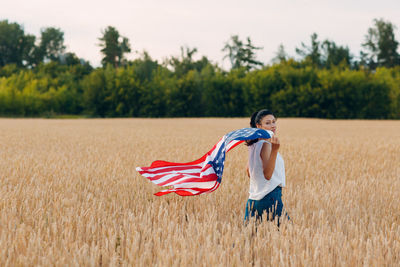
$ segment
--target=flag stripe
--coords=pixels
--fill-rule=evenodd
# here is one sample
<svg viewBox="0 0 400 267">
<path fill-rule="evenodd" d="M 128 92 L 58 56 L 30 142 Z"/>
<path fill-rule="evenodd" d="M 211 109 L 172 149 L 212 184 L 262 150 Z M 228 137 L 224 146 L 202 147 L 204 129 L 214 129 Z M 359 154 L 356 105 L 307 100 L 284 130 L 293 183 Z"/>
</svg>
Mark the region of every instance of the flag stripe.
<svg viewBox="0 0 400 267">
<path fill-rule="evenodd" d="M 180 171 L 192 169 L 199 169 L 203 168 L 199 165 L 189 165 L 187 166 L 181 166 L 171 167 L 173 166 L 155 168 L 147 167 L 141 167 L 142 171 L 142 172 L 155 173 L 161 173 L 171 171 Z"/>
<path fill-rule="evenodd" d="M 216 181 L 215 174 L 213 175 L 209 175 L 200 177 L 196 177 L 183 175 L 176 176 L 169 179 L 163 182 L 157 184 L 160 186 L 165 186 L 172 185 L 171 182 L 175 182 L 172 184 L 179 184 L 185 182 L 199 182 Z"/>
<path fill-rule="evenodd" d="M 157 179 L 165 175 L 165 171 L 164 173 L 159 172 L 155 173 L 147 172 L 139 172 L 143 175 L 146 175 L 146 177 L 151 178 L 152 178 L 153 181 L 155 177 Z M 199 175 L 200 173 L 198 169 L 188 169 L 186 170 L 178 172 L 184 174 L 194 175 L 198 174 Z M 176 171 L 171 171 L 168 173 L 179 173 Z"/>
<path fill-rule="evenodd" d="M 238 141 L 234 142 L 231 142 L 227 147 L 227 152 L 231 151 L 230 150 L 244 142 L 245 141 Z"/>
</svg>

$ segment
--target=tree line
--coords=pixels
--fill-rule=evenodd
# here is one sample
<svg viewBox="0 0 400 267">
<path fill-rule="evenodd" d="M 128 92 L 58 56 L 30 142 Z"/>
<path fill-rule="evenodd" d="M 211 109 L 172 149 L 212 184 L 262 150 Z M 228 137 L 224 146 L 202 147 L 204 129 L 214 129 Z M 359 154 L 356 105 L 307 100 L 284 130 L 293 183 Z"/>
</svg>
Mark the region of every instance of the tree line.
<svg viewBox="0 0 400 267">
<path fill-rule="evenodd" d="M 359 56 L 352 55 L 348 47 L 336 44 L 333 40 L 319 40 L 317 34 L 313 33 L 308 44 L 302 43 L 296 49 L 298 61 L 287 54 L 283 45 L 279 46 L 272 64 L 265 65 L 257 59 L 256 52 L 263 48 L 253 44 L 249 36 L 243 40 L 237 35 L 231 36 L 221 49 L 231 64 L 231 69 L 227 71 L 212 62 L 205 56 L 195 61 L 196 48 L 182 47 L 180 57 L 173 56 L 161 63 L 155 60 L 145 51 L 135 60 L 127 60 L 125 55 L 131 51 L 131 45 L 127 37 L 121 36 L 116 28 L 109 26 L 100 33 L 99 44 L 103 55 L 102 67 L 94 68 L 85 60 L 78 57 L 75 53 L 66 51 L 63 32 L 57 28 L 42 28 L 39 38 L 25 33 L 21 25 L 0 20 L 0 116 L 53 116 L 64 114 L 98 117 L 234 117 L 248 116 L 255 110 L 267 107 L 284 117 L 353 118 L 367 118 L 400 119 L 400 58 L 394 32 L 396 28 L 393 24 L 382 19 L 376 19 L 368 30 Z"/>
</svg>

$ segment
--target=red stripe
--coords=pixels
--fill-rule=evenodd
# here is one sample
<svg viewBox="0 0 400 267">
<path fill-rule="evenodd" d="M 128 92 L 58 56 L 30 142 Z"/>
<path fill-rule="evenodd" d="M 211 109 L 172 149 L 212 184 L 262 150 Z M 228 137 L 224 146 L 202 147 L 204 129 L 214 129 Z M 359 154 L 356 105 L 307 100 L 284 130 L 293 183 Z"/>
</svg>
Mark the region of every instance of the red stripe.
<svg viewBox="0 0 400 267">
<path fill-rule="evenodd" d="M 142 171 L 138 171 L 142 174 L 143 173 L 147 173 L 152 174 L 168 172 L 175 171 L 195 169 L 200 169 L 203 167 L 199 166 L 171 166 L 170 168 L 166 168 L 158 170 L 151 170 L 155 168 L 151 167 L 141 167 Z"/>
<path fill-rule="evenodd" d="M 159 196 L 160 196 L 174 192 L 175 193 L 182 196 L 191 196 L 198 195 L 204 193 L 213 191 L 217 189 L 219 185 L 219 184 L 217 181 L 216 184 L 210 189 L 198 188 L 196 187 L 184 189 L 185 188 L 172 189 L 155 193 L 154 195 Z M 193 190 L 198 191 L 198 192 L 194 194 L 190 192 L 186 191 L 187 190 Z"/>
<path fill-rule="evenodd" d="M 153 195 L 160 196 L 171 193 L 173 192 L 164 191 L 160 192 L 162 191 L 156 193 Z"/>
<path fill-rule="evenodd" d="M 240 141 L 232 146 L 232 147 L 227 150 L 226 152 L 228 152 L 235 147 L 240 144 L 244 142 L 243 140 L 241 141 Z"/>
<path fill-rule="evenodd" d="M 202 168 L 201 172 L 205 172 L 207 170 L 211 167 L 213 166 L 209 164 L 205 164 L 203 167 L 203 170 Z"/>
<path fill-rule="evenodd" d="M 190 192 L 183 190 L 179 190 L 175 191 L 165 191 L 156 193 L 153 195 L 160 196 L 174 192 L 179 195 L 182 196 L 193 196 L 199 194 L 199 193 L 194 194 Z"/>
<path fill-rule="evenodd" d="M 219 187 L 220 183 L 218 183 L 217 180 L 213 188 L 211 188 L 209 192 L 215 191 L 218 187 Z"/>
<path fill-rule="evenodd" d="M 175 193 L 181 196 L 193 196 L 198 194 L 201 192 L 194 194 L 191 192 L 186 191 L 182 190 L 178 190 L 180 191 L 175 191 Z"/>
<path fill-rule="evenodd" d="M 170 162 L 159 160 L 153 162 L 150 167 L 154 168 L 159 167 L 176 166 L 194 165 L 198 164 L 204 161 L 207 155 L 207 153 L 200 158 L 194 161 L 185 163 L 178 163 Z"/>
</svg>

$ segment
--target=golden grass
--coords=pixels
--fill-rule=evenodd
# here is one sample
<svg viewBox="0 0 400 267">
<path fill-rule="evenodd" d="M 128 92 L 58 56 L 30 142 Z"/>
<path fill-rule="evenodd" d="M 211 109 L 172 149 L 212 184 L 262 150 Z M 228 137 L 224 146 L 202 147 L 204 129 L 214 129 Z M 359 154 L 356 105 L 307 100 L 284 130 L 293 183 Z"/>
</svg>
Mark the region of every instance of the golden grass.
<svg viewBox="0 0 400 267">
<path fill-rule="evenodd" d="M 0 119 L 0 266 L 54 266 L 212 266 L 216 265 L 225 266 L 396 266 L 400 260 L 400 121 L 334 121 L 310 119 L 279 119 L 278 123 L 282 154 L 285 160 L 287 175 L 287 184 L 283 194 L 284 204 L 292 219 L 292 223 L 284 221 L 279 231 L 273 223 L 266 222 L 259 226 L 256 233 L 253 225 L 243 227 L 244 209 L 248 194 L 248 179 L 245 173 L 247 149 L 243 144 L 228 153 L 222 184 L 216 192 L 195 197 L 181 197 L 174 194 L 158 197 L 152 195 L 160 189 L 135 171 L 135 166 L 147 166 L 155 159 L 183 162 L 194 160 L 204 154 L 227 132 L 248 126 L 248 119 L 136 119 L 87 120 Z"/>
</svg>

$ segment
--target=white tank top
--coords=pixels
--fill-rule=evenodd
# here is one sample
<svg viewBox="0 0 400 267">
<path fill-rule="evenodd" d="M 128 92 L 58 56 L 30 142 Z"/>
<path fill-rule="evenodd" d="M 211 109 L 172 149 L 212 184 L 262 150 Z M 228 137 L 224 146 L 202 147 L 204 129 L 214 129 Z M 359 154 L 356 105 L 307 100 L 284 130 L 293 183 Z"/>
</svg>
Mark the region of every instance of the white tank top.
<svg viewBox="0 0 400 267">
<path fill-rule="evenodd" d="M 268 180 L 264 177 L 263 170 L 263 165 L 262 160 L 260 155 L 263 144 L 268 142 L 264 140 L 259 140 L 259 141 L 248 147 L 249 155 L 249 166 L 250 180 L 249 199 L 258 200 L 262 199 L 265 196 L 272 191 L 278 186 L 285 187 L 285 173 L 284 160 L 278 152 L 274 171 L 270 180 Z"/>
</svg>

